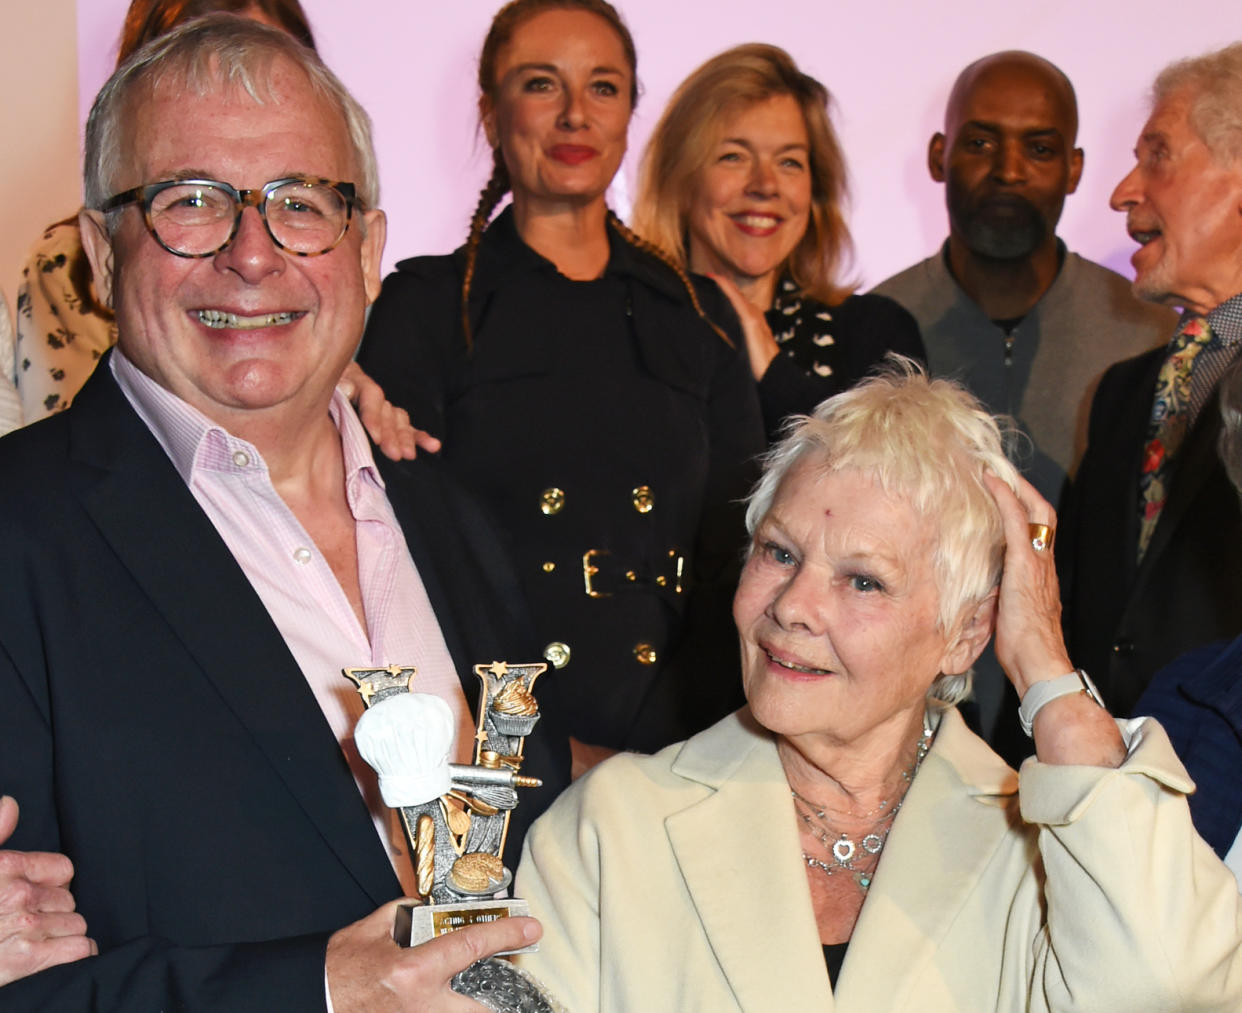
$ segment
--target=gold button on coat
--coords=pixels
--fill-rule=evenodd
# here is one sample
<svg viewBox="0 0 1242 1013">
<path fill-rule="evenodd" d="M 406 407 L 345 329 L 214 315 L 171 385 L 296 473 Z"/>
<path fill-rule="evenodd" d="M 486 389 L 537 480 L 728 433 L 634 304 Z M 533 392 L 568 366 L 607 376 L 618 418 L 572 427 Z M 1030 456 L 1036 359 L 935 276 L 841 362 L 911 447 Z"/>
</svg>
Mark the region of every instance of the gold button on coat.
<svg viewBox="0 0 1242 1013">
<path fill-rule="evenodd" d="M 558 670 L 564 668 L 569 662 L 571 655 L 571 650 L 568 645 L 562 642 L 551 642 L 543 649 L 543 657 Z"/>
<path fill-rule="evenodd" d="M 552 487 L 542 491 L 540 498 L 540 508 L 543 514 L 551 516 L 557 514 L 563 509 L 565 501 L 565 493 L 560 488 Z"/>
<path fill-rule="evenodd" d="M 657 652 L 654 646 L 645 642 L 640 642 L 634 646 L 633 652 L 636 659 L 640 664 L 647 665 L 654 665 L 657 661 Z"/>
<path fill-rule="evenodd" d="M 646 485 L 640 485 L 632 490 L 632 503 L 636 511 L 644 514 L 650 512 L 654 507 L 654 494 L 651 488 Z"/>
</svg>

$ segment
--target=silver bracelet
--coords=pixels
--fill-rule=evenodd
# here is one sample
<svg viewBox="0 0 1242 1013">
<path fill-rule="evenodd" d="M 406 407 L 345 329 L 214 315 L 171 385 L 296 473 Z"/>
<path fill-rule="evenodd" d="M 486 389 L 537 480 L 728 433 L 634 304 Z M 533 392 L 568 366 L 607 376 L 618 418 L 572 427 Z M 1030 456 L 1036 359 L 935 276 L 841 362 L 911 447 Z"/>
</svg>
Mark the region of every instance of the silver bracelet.
<svg viewBox="0 0 1242 1013">
<path fill-rule="evenodd" d="M 1060 697 L 1081 691 L 1100 706 L 1105 707 L 1098 689 L 1084 670 L 1079 668 L 1072 672 L 1054 679 L 1037 682 L 1030 686 L 1021 701 L 1018 711 L 1019 721 L 1023 731 L 1029 737 L 1033 737 L 1033 723 L 1038 712 L 1048 703 Z"/>
</svg>

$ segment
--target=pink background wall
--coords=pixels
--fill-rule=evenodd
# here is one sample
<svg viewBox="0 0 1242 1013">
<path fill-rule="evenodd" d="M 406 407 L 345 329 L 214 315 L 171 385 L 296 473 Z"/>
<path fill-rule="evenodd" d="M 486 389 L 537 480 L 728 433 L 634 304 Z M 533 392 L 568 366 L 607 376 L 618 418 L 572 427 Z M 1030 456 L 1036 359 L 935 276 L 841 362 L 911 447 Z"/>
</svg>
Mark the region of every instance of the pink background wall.
<svg viewBox="0 0 1242 1013">
<path fill-rule="evenodd" d="M 631 130 L 631 149 L 612 195 L 615 208 L 626 213 L 639 152 L 668 94 L 687 72 L 708 56 L 740 41 L 766 41 L 784 46 L 836 95 L 836 119 L 851 167 L 857 278 L 868 286 L 935 249 L 945 232 L 942 189 L 927 177 L 924 160 L 927 139 L 938 126 L 948 88 L 961 66 L 986 53 L 1011 46 L 1031 49 L 1059 63 L 1078 87 L 1086 167 L 1079 193 L 1068 200 L 1060 232 L 1074 249 L 1125 271 L 1132 245 L 1106 202 L 1110 190 L 1127 168 L 1135 135 L 1144 118 L 1145 92 L 1155 71 L 1169 60 L 1242 35 L 1242 6 L 1230 0 L 1182 0 L 1171 17 L 1168 1 L 1052 0 L 1020 11 L 992 0 L 953 0 L 944 4 L 917 4 L 904 0 L 826 3 L 807 0 L 622 0 L 621 8 L 636 37 L 643 94 Z M 387 265 L 414 253 L 447 251 L 460 243 L 489 159 L 475 129 L 475 71 L 478 46 L 499 0 L 350 0 L 304 0 L 324 56 L 370 111 L 375 121 L 385 207 L 391 220 Z M 39 74 L 77 82 L 80 120 L 115 58 L 115 42 L 127 0 L 76 0 L 77 54 L 66 39 L 64 60 L 49 59 L 48 43 L 37 49 Z M 18 199 L 24 212 L 48 221 L 67 212 L 73 200 L 62 179 L 48 184 L 46 193 L 0 191 L 6 206 Z M 19 233 L 0 229 L 0 285 L 13 297 L 15 264 L 38 230 L 25 223 Z M 6 181 L 23 169 L 42 180 L 47 165 L 33 167 L 19 144 L 6 154 Z M 22 89 L 20 101 L 39 103 L 43 95 L 28 76 L 8 87 Z M 63 8 L 74 0 L 40 0 L 48 9 Z"/>
</svg>

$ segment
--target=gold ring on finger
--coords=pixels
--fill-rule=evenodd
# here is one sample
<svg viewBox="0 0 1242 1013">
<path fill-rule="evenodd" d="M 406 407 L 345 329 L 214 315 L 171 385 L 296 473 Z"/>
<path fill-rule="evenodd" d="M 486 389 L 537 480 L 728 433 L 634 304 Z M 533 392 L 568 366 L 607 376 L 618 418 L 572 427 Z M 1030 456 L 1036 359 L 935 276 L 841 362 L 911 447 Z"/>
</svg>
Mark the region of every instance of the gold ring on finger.
<svg viewBox="0 0 1242 1013">
<path fill-rule="evenodd" d="M 1032 548 L 1037 552 L 1041 552 L 1051 547 L 1054 535 L 1053 527 L 1044 524 L 1030 523 L 1028 529 L 1031 540 Z"/>
</svg>

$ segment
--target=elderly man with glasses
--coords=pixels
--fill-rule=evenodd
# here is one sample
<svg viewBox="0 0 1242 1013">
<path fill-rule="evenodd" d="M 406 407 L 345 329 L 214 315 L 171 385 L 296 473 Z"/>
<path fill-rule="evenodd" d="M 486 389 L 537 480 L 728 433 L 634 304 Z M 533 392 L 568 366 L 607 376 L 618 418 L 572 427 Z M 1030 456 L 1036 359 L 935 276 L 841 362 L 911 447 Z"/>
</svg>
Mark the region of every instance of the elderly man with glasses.
<svg viewBox="0 0 1242 1013">
<path fill-rule="evenodd" d="M 409 950 L 392 942 L 394 899 L 415 889 L 411 856 L 352 741 L 361 700 L 339 673 L 343 667 L 414 665 L 418 689 L 444 698 L 456 719 L 458 760 L 470 756 L 474 687 L 458 677 L 476 662 L 534 654 L 513 577 L 479 514 L 422 459 L 398 466 L 375 458 L 353 410 L 335 389 L 377 290 L 385 230 L 366 115 L 314 54 L 277 32 L 229 16 L 215 16 L 181 27 L 138 53 L 104 86 L 88 122 L 83 238 L 101 294 L 115 307 L 120 339 L 70 410 L 0 442 L 0 549 L 7 563 L 0 587 L 0 788 L 23 806 L 9 851 L 0 863 L 0 930 L 15 896 L 50 936 L 83 933 L 66 911 L 65 870 L 31 871 L 60 851 L 74 863 L 73 896 L 100 955 L 37 973 L 0 989 L 3 1008 L 250 1009 L 422 1009 L 448 997 L 450 976 L 485 953 L 526 945 L 538 930 L 529 919 L 478 926 Z M 517 813 L 538 812 L 566 777 L 568 752 L 546 734 L 531 738 L 524 769 L 546 782 Z M 62 947 L 46 964 L 82 954 Z"/>
</svg>

